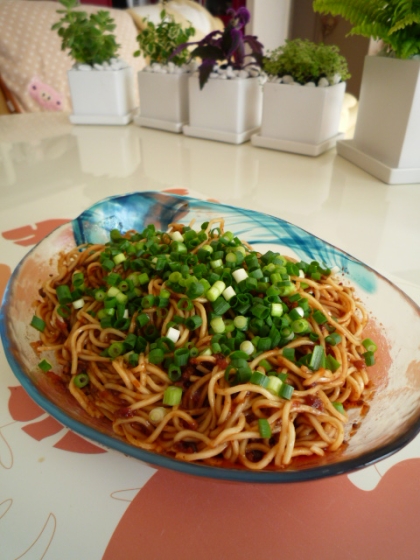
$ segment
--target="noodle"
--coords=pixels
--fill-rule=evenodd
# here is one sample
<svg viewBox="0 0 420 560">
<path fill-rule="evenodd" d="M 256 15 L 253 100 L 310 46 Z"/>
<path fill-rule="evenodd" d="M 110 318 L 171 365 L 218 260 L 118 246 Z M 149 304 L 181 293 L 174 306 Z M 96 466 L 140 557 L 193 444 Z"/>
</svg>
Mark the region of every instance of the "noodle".
<svg viewBox="0 0 420 560">
<path fill-rule="evenodd" d="M 320 457 L 340 449 L 345 443 L 346 410 L 369 397 L 370 383 L 366 368 L 374 363 L 375 343 L 362 337 L 369 317 L 351 288 L 343 284 L 324 264 L 299 262 L 270 251 L 263 255 L 225 230 L 222 218 L 204 224 L 199 232 L 180 224 L 171 224 L 168 233 L 158 232 L 150 225 L 142 233 L 112 231 L 109 244 L 83 245 L 59 256 L 57 274 L 42 285 L 32 325 L 40 330 L 40 341 L 33 346 L 38 354 L 53 353 L 59 368 L 55 371 L 79 405 L 91 416 L 111 421 L 114 432 L 132 445 L 186 461 L 258 470 L 292 468 L 297 456 Z"/>
</svg>

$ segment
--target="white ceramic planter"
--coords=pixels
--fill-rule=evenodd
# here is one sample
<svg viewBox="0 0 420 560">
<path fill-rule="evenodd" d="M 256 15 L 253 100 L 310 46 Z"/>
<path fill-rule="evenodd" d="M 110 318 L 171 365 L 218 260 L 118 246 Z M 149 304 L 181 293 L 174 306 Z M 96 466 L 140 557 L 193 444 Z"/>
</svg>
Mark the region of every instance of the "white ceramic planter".
<svg viewBox="0 0 420 560">
<path fill-rule="evenodd" d="M 344 82 L 328 87 L 311 87 L 266 82 L 263 87 L 263 113 L 260 133 L 252 136 L 252 145 L 307 155 L 316 156 L 335 146 L 339 133 L 339 126 L 346 85 Z"/>
<path fill-rule="evenodd" d="M 420 182 L 420 60 L 403 60 L 369 55 L 365 60 L 362 78 L 357 121 L 353 139 L 337 142 L 337 150 L 339 154 L 388 184 Z"/>
<path fill-rule="evenodd" d="M 262 88 L 259 78 L 227 79 L 210 79 L 200 91 L 198 76 L 190 76 L 189 81 L 189 125 L 182 127 L 185 135 L 236 144 L 240 144 L 248 140 L 259 128 L 261 124 L 262 108 Z"/>
<path fill-rule="evenodd" d="M 114 125 L 127 124 L 133 119 L 134 104 L 134 84 L 132 68 L 127 67 L 117 70 L 97 70 L 85 71 L 74 69 L 68 70 L 68 75 L 73 111 L 69 121 L 75 124 L 97 124 Z"/>
<path fill-rule="evenodd" d="M 185 72 L 176 74 L 152 72 L 143 70 L 138 73 L 138 82 L 140 101 L 140 114 L 135 119 L 135 123 L 142 126 L 180 133 L 184 124 L 188 123 L 188 79 L 190 74 Z"/>
</svg>

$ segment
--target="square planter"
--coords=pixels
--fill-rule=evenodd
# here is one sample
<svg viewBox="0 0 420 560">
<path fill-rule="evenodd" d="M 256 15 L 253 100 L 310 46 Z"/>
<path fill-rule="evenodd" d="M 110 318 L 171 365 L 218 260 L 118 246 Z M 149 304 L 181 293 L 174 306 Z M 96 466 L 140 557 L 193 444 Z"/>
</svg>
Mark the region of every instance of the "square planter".
<svg viewBox="0 0 420 560">
<path fill-rule="evenodd" d="M 252 145 L 307 155 L 316 156 L 335 146 L 339 133 L 339 126 L 346 85 L 344 82 L 327 87 L 316 87 L 300 86 L 266 82 L 263 88 L 263 113 L 260 133 L 252 137 Z"/>
<path fill-rule="evenodd" d="M 189 124 L 183 127 L 184 134 L 191 136 L 219 141 L 236 144 L 240 144 L 248 140 L 259 128 L 261 124 L 262 104 L 262 88 L 259 78 L 227 79 L 210 78 L 201 91 L 199 86 L 198 76 L 190 76 L 189 81 Z"/>
<path fill-rule="evenodd" d="M 189 73 L 185 72 L 179 73 L 162 73 L 147 71 L 140 71 L 138 74 L 138 82 L 140 101 L 140 114 L 135 119 L 135 123 L 142 126 L 180 133 L 184 124 L 188 123 L 188 83 Z"/>
<path fill-rule="evenodd" d="M 366 56 L 362 78 L 357 121 L 353 139 L 337 142 L 337 150 L 340 155 L 386 183 L 393 184 L 420 182 L 420 60 L 405 60 L 376 56 Z"/>
<path fill-rule="evenodd" d="M 68 71 L 68 78 L 73 109 L 73 113 L 70 117 L 70 121 L 75 124 L 95 124 L 116 125 L 127 124 L 132 120 L 134 108 L 134 86 L 132 69 L 128 66 L 117 70 L 98 70 L 94 69 L 88 70 L 72 69 Z"/>
</svg>

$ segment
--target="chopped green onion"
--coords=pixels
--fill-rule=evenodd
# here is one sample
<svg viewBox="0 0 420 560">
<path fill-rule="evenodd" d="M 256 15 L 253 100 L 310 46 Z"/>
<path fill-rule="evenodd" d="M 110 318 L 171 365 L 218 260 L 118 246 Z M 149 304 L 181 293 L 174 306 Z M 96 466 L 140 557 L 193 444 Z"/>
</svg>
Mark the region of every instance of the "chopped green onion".
<svg viewBox="0 0 420 560">
<path fill-rule="evenodd" d="M 304 316 L 304 310 L 299 306 L 290 310 L 289 315 L 292 320 L 293 321 L 298 320 Z"/>
<path fill-rule="evenodd" d="M 264 359 L 260 361 L 258 365 L 261 367 L 263 367 L 266 372 L 269 372 L 273 370 L 273 366 L 272 365 L 268 360 Z"/>
<path fill-rule="evenodd" d="M 114 260 L 115 265 L 117 265 L 125 261 L 126 259 L 125 255 L 123 253 L 119 253 L 113 257 L 113 262 Z"/>
<path fill-rule="evenodd" d="M 79 309 L 83 308 L 83 307 L 85 303 L 83 297 L 72 302 L 72 305 L 74 309 Z"/>
<path fill-rule="evenodd" d="M 69 287 L 66 285 L 61 285 L 57 286 L 56 291 L 57 298 L 60 304 L 64 305 L 72 302 L 72 296 Z"/>
<path fill-rule="evenodd" d="M 107 284 L 113 287 L 117 287 L 116 286 L 121 280 L 120 274 L 111 272 L 105 279 Z"/>
<path fill-rule="evenodd" d="M 109 346 L 108 351 L 109 355 L 111 358 L 115 358 L 122 354 L 124 350 L 124 346 L 122 342 L 114 342 Z"/>
<path fill-rule="evenodd" d="M 89 376 L 85 373 L 76 374 L 73 380 L 75 386 L 79 388 L 82 388 L 86 386 L 89 382 Z"/>
<path fill-rule="evenodd" d="M 326 321 L 327 323 L 327 318 L 320 310 L 316 309 L 313 313 L 313 317 L 315 321 L 319 324 L 324 324 Z"/>
<path fill-rule="evenodd" d="M 257 350 L 263 352 L 270 350 L 272 345 L 272 341 L 270 337 L 261 337 L 258 342 L 257 346 Z"/>
<path fill-rule="evenodd" d="M 143 309 L 149 309 L 153 307 L 155 302 L 155 296 L 149 294 L 145 296 L 144 296 L 141 301 L 141 305 Z"/>
<path fill-rule="evenodd" d="M 71 309 L 66 305 L 59 305 L 57 309 L 57 314 L 62 317 L 66 319 L 70 317 L 71 315 Z"/>
<path fill-rule="evenodd" d="M 243 350 L 237 350 L 233 352 L 232 352 L 229 356 L 232 362 L 238 360 L 248 360 L 249 356 L 248 353 Z M 241 362 L 242 366 L 243 365 L 242 362 Z"/>
<path fill-rule="evenodd" d="M 102 301 L 105 299 L 106 295 L 106 293 L 103 289 L 99 288 L 95 290 L 94 295 L 96 301 Z"/>
<path fill-rule="evenodd" d="M 251 309 L 251 314 L 260 319 L 265 320 L 269 316 L 270 312 L 269 308 L 265 306 L 260 304 L 255 304 Z"/>
<path fill-rule="evenodd" d="M 271 437 L 272 433 L 270 425 L 267 419 L 263 418 L 259 418 L 261 419 L 258 419 L 258 427 L 260 435 L 263 439 L 268 439 Z"/>
<path fill-rule="evenodd" d="M 345 410 L 343 404 L 340 402 L 333 402 L 332 404 L 334 407 L 340 414 L 345 415 Z"/>
<path fill-rule="evenodd" d="M 166 389 L 163 396 L 163 403 L 164 405 L 173 406 L 179 405 L 181 401 L 182 397 L 182 390 L 180 387 L 174 386 L 170 386 L 166 388 Z"/>
<path fill-rule="evenodd" d="M 182 234 L 178 231 L 175 231 L 169 234 L 173 241 L 184 241 L 184 238 Z"/>
<path fill-rule="evenodd" d="M 295 361 L 295 348 L 283 348 L 282 350 L 282 354 L 284 357 L 286 359 L 293 362 Z"/>
<path fill-rule="evenodd" d="M 281 317 L 283 314 L 283 307 L 281 303 L 271 303 L 271 316 L 276 317 Z"/>
<path fill-rule="evenodd" d="M 302 318 L 293 321 L 290 326 L 293 332 L 299 334 L 305 332 L 309 329 L 309 325 L 308 321 Z"/>
<path fill-rule="evenodd" d="M 315 345 L 311 357 L 309 361 L 308 367 L 314 371 L 316 371 L 321 367 L 323 360 L 325 356 L 323 347 L 320 345 Z"/>
<path fill-rule="evenodd" d="M 327 369 L 334 373 L 334 372 L 338 370 L 338 368 L 342 365 L 331 355 L 327 355 L 325 361 L 325 365 L 326 369 Z"/>
<path fill-rule="evenodd" d="M 286 383 L 283 383 L 280 390 L 279 396 L 289 401 L 294 391 L 294 387 Z"/>
<path fill-rule="evenodd" d="M 149 421 L 154 425 L 158 425 L 164 418 L 166 414 L 166 409 L 163 407 L 156 407 L 149 412 Z"/>
<path fill-rule="evenodd" d="M 255 348 L 253 344 L 250 340 L 244 340 L 240 345 L 240 350 L 248 355 L 252 355 L 255 350 Z"/>
<path fill-rule="evenodd" d="M 194 315 L 190 317 L 185 321 L 185 326 L 190 330 L 194 330 L 201 326 L 203 321 L 202 320 L 201 316 L 197 315 Z"/>
<path fill-rule="evenodd" d="M 140 327 L 144 327 L 146 324 L 150 322 L 150 317 L 146 313 L 142 313 L 137 316 L 137 319 L 136 319 Z"/>
<path fill-rule="evenodd" d="M 123 343 L 126 349 L 132 350 L 134 348 L 137 341 L 137 336 L 133 333 L 131 333 L 127 335 Z"/>
<path fill-rule="evenodd" d="M 367 338 L 362 341 L 362 345 L 364 346 L 367 351 L 372 352 L 376 352 L 377 348 L 377 345 L 369 338 Z"/>
<path fill-rule="evenodd" d="M 248 278 L 248 274 L 244 268 L 240 268 L 232 272 L 232 275 L 234 279 L 238 284 L 244 280 L 245 280 Z"/>
<path fill-rule="evenodd" d="M 229 301 L 237 294 L 232 286 L 228 286 L 223 292 L 222 294 L 224 298 L 228 301 Z"/>
<path fill-rule="evenodd" d="M 269 382 L 269 377 L 267 376 L 263 373 L 258 371 L 254 371 L 251 376 L 250 381 L 251 384 L 253 384 L 266 388 Z"/>
<path fill-rule="evenodd" d="M 122 237 L 121 232 L 117 229 L 112 229 L 110 232 L 110 238 L 112 241 L 116 241 L 121 239 Z"/>
<path fill-rule="evenodd" d="M 192 310 L 194 306 L 192 302 L 189 298 L 182 298 L 178 301 L 177 305 L 178 309 L 186 311 L 188 311 Z"/>
<path fill-rule="evenodd" d="M 190 350 L 190 358 L 194 358 L 199 355 L 199 350 L 195 347 L 191 347 Z"/>
<path fill-rule="evenodd" d="M 241 331 L 246 331 L 248 327 L 248 321 L 249 321 L 247 317 L 241 315 L 237 315 L 233 320 L 234 326 Z"/>
<path fill-rule="evenodd" d="M 216 334 L 219 334 L 225 332 L 225 324 L 222 318 L 223 317 L 216 317 L 210 321 L 210 325 L 213 330 Z"/>
<path fill-rule="evenodd" d="M 281 380 L 276 376 L 272 375 L 268 377 L 268 383 L 266 387 L 267 390 L 274 395 L 277 396 L 279 395 L 281 388 L 283 384 Z"/>
<path fill-rule="evenodd" d="M 181 367 L 186 365 L 188 363 L 189 357 L 189 349 L 184 347 L 185 348 L 178 348 L 174 353 L 174 364 Z"/>
<path fill-rule="evenodd" d="M 39 331 L 42 332 L 45 330 L 46 324 L 43 320 L 35 315 L 32 318 L 30 325 Z"/>
<path fill-rule="evenodd" d="M 107 291 L 106 295 L 107 295 L 108 298 L 115 298 L 117 294 L 121 293 L 120 292 L 118 288 L 114 286 L 111 286 Z"/>
<path fill-rule="evenodd" d="M 182 374 L 180 366 L 175 364 L 176 363 L 171 363 L 168 368 L 168 376 L 171 381 L 174 382 L 178 381 L 181 377 Z"/>
<path fill-rule="evenodd" d="M 158 365 L 162 363 L 164 359 L 164 351 L 160 348 L 154 348 L 154 349 L 150 351 L 148 355 L 148 359 L 149 363 L 156 365 Z"/>
<path fill-rule="evenodd" d="M 52 367 L 52 366 L 47 360 L 43 359 L 42 361 L 38 363 L 38 367 L 44 372 L 46 372 L 53 368 Z"/>
<path fill-rule="evenodd" d="M 226 288 L 226 284 L 223 282 L 219 280 L 217 280 L 211 287 L 207 292 L 206 295 L 207 298 L 210 302 L 214 302 L 223 292 Z"/>
<path fill-rule="evenodd" d="M 222 316 L 223 315 L 230 309 L 230 304 L 221 296 L 219 296 L 216 300 L 212 302 L 212 305 L 214 314 Z"/>
<path fill-rule="evenodd" d="M 201 296 L 204 292 L 204 287 L 201 283 L 197 281 L 190 284 L 190 285 L 186 291 L 186 296 L 190 299 L 195 299 Z"/>
<path fill-rule="evenodd" d="M 373 366 L 375 363 L 375 357 L 373 352 L 372 351 L 368 351 L 363 354 L 363 356 L 367 367 L 368 366 Z"/>
<path fill-rule="evenodd" d="M 332 333 L 325 338 L 325 341 L 332 346 L 334 346 L 339 343 L 340 343 L 342 339 L 340 334 L 333 332 L 335 333 Z"/>
<path fill-rule="evenodd" d="M 74 272 L 72 278 L 72 282 L 73 286 L 77 287 L 81 286 L 84 282 L 84 274 L 81 272 Z"/>
<path fill-rule="evenodd" d="M 138 277 L 138 283 L 141 285 L 148 283 L 150 281 L 149 277 L 147 273 L 141 273 Z"/>
</svg>

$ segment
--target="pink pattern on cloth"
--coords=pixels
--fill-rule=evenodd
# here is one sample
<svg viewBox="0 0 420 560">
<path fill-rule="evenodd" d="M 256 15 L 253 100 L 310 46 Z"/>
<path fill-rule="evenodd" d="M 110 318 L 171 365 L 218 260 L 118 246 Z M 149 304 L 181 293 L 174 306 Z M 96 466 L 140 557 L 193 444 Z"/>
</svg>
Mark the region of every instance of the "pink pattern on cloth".
<svg viewBox="0 0 420 560">
<path fill-rule="evenodd" d="M 401 462 L 389 471 L 374 491 L 365 492 L 354 487 L 345 475 L 308 482 L 288 484 L 248 484 L 213 480 L 160 469 L 138 493 L 121 519 L 101 560 L 121 558 L 125 560 L 152 560 L 169 557 L 173 560 L 197 559 L 201 560 L 228 559 L 261 559 L 268 560 L 313 558 L 317 560 L 335 558 L 337 549 L 342 560 L 392 559 L 401 558 L 413 560 L 418 558 L 419 543 L 418 524 L 420 505 L 418 498 L 419 459 L 412 459 Z"/>
<path fill-rule="evenodd" d="M 43 108 L 49 111 L 62 111 L 63 105 L 63 95 L 47 84 L 43 83 L 39 78 L 33 77 L 28 86 L 29 95 Z"/>
</svg>

